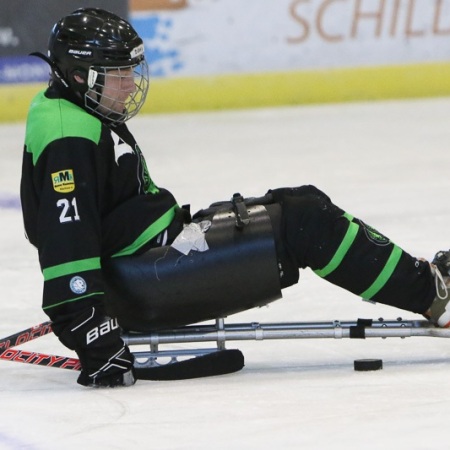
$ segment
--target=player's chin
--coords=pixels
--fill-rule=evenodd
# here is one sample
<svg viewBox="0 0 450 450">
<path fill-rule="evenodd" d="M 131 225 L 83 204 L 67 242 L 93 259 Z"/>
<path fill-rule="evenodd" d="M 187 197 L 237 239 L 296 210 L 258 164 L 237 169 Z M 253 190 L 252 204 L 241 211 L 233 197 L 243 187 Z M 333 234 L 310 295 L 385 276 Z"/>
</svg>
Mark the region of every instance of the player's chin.
<svg viewBox="0 0 450 450">
<path fill-rule="evenodd" d="M 115 113 L 119 114 L 123 114 L 127 111 L 124 103 L 119 103 L 115 105 L 110 109 Z"/>
</svg>

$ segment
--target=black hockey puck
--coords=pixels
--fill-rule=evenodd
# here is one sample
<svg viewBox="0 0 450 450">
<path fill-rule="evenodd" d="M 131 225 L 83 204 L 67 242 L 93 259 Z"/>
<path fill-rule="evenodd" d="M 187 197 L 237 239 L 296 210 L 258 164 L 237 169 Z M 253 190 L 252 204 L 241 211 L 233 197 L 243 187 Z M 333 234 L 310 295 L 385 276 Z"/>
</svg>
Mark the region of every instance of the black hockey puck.
<svg viewBox="0 0 450 450">
<path fill-rule="evenodd" d="M 383 363 L 381 359 L 360 359 L 354 361 L 354 370 L 357 371 L 372 371 L 381 370 L 383 367 Z"/>
</svg>

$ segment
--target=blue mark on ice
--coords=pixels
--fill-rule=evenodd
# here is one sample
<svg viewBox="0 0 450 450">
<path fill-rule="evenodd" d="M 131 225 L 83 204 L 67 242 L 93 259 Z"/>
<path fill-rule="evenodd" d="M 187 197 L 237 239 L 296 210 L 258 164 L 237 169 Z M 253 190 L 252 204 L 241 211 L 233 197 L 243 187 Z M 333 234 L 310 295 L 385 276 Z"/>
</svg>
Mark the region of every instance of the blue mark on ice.
<svg viewBox="0 0 450 450">
<path fill-rule="evenodd" d="M 0 209 L 13 209 L 20 210 L 21 208 L 21 203 L 19 197 L 16 195 L 8 194 L 4 193 L 0 193 Z"/>
<path fill-rule="evenodd" d="M 0 431 L 0 447 L 2 448 L 14 450 L 19 449 L 34 450 L 38 448 L 32 444 L 23 441 L 18 438 L 11 436 L 9 436 Z"/>
</svg>

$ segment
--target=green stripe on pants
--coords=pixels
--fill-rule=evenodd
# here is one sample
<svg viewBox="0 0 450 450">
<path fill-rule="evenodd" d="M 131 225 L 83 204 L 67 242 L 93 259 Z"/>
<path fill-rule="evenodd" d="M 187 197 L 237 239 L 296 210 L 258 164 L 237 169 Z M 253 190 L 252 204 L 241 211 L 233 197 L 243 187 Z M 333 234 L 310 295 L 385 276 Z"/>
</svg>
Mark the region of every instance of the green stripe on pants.
<svg viewBox="0 0 450 450">
<path fill-rule="evenodd" d="M 372 285 L 365 291 L 359 295 L 363 298 L 369 300 L 380 291 L 387 282 L 393 273 L 399 262 L 403 251 L 395 244 L 391 253 L 383 269 L 378 276 Z"/>
<path fill-rule="evenodd" d="M 328 264 L 324 268 L 313 271 L 322 278 L 327 276 L 335 270 L 341 263 L 347 253 L 351 247 L 357 235 L 359 229 L 359 225 L 353 222 L 349 222 L 349 226 L 347 231 L 343 239 L 336 252 Z"/>
</svg>

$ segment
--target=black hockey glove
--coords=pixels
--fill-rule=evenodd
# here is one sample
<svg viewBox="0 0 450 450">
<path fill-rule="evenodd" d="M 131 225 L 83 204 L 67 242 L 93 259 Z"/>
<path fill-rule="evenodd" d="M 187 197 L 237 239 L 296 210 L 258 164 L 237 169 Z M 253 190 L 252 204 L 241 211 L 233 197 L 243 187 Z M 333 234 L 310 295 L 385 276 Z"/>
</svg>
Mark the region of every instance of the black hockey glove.
<svg viewBox="0 0 450 450">
<path fill-rule="evenodd" d="M 120 329 L 116 320 L 106 316 L 97 308 L 92 307 L 57 333 L 60 340 L 65 346 L 75 351 L 80 359 L 82 370 L 77 382 L 84 386 L 101 386 L 105 387 L 128 386 L 135 384 L 135 378 L 133 366 L 134 358 L 120 336 Z"/>
</svg>

